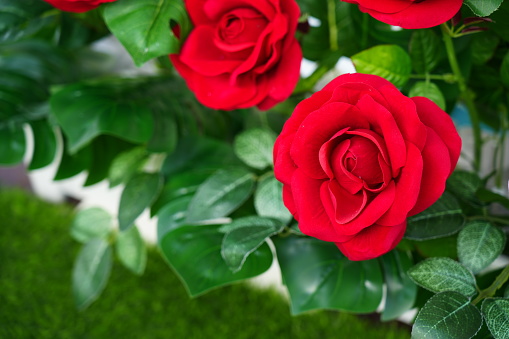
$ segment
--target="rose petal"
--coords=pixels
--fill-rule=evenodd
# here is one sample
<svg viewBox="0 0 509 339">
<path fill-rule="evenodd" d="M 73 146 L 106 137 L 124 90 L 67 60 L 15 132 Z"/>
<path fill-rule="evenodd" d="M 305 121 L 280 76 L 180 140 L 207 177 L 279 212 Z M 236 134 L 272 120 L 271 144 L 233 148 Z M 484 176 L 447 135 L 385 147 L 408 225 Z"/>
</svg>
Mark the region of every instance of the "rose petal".
<svg viewBox="0 0 509 339">
<path fill-rule="evenodd" d="M 446 180 L 451 171 L 450 155 L 447 147 L 434 130 L 428 127 L 428 135 L 425 146 L 422 152 L 423 162 L 423 173 L 421 185 L 418 198 L 415 205 L 408 215 L 411 216 L 423 211 L 433 204 L 443 193 L 445 189 Z"/>
<path fill-rule="evenodd" d="M 417 147 L 411 143 L 407 143 L 407 163 L 402 169 L 398 177 L 394 179 L 395 187 L 395 198 L 391 207 L 377 222 L 378 225 L 391 226 L 402 223 L 407 217 L 410 210 L 414 207 L 419 195 L 420 190 L 422 186 L 423 166 L 423 161 L 421 153 Z"/>
<path fill-rule="evenodd" d="M 237 53 L 230 53 L 220 49 L 214 43 L 215 30 L 210 26 L 204 26 L 203 25 L 195 28 L 187 38 L 180 52 L 180 62 L 183 63 L 192 70 L 204 76 L 215 76 L 233 72 L 241 63 L 243 59 L 237 60 L 238 56 Z M 203 53 L 204 50 L 208 50 L 206 54 Z"/>
<path fill-rule="evenodd" d="M 388 105 L 386 106 L 393 116 L 405 140 L 412 143 L 422 150 L 426 139 L 426 127 L 421 121 L 417 112 L 416 105 L 413 100 L 405 96 L 395 87 L 392 84 L 379 88 L 379 92 L 384 96 Z"/>
<path fill-rule="evenodd" d="M 341 224 L 348 223 L 359 215 L 366 205 L 367 201 L 367 196 L 365 191 L 361 191 L 356 194 L 352 194 L 339 185 L 336 181 L 329 181 L 327 186 L 322 184 L 320 195 L 329 194 L 330 199 L 332 202 L 335 213 L 335 221 Z"/>
<path fill-rule="evenodd" d="M 453 17 L 460 9 L 463 3 L 463 0 L 424 0 L 426 1 L 413 2 L 412 5 L 401 11 L 387 14 L 382 11 L 371 10 L 365 7 L 360 9 L 368 13 L 376 19 L 386 23 L 390 25 L 399 26 L 406 29 L 418 29 L 434 27 L 447 21 Z"/>
<path fill-rule="evenodd" d="M 441 109 L 433 102 L 427 98 L 421 97 L 410 98 L 415 102 L 418 115 L 421 121 L 427 126 L 434 130 L 440 137 L 448 148 L 450 156 L 450 165 L 451 163 L 450 174 L 454 170 L 460 155 L 462 142 L 452 120 L 448 114 Z"/>
<path fill-rule="evenodd" d="M 345 103 L 329 103 L 308 115 L 300 125 L 297 131 L 292 145 L 290 150 L 292 158 L 297 166 L 303 170 L 309 176 L 316 179 L 323 179 L 327 177 L 320 165 L 319 160 L 319 151 L 322 145 L 326 142 L 338 131 L 346 127 L 357 128 L 369 128 L 369 124 L 358 112 L 357 108 Z"/>
<path fill-rule="evenodd" d="M 325 241 L 345 241 L 351 238 L 351 236 L 338 235 L 335 231 L 320 199 L 320 187 L 327 184 L 327 182 L 310 178 L 305 175 L 303 171 L 297 168 L 292 180 L 291 188 L 296 210 L 298 210 L 299 229 L 305 234 L 319 239 Z M 315 197 L 312 199 L 309 197 Z"/>
<path fill-rule="evenodd" d="M 370 129 L 381 136 L 385 141 L 390 160 L 393 177 L 396 177 L 400 168 L 405 165 L 406 159 L 406 148 L 404 140 L 396 122 L 391 113 L 383 106 L 376 102 L 370 96 L 364 96 L 359 101 L 356 106 L 359 110 L 361 116 L 365 118 L 370 124 Z"/>
<path fill-rule="evenodd" d="M 351 260 L 355 261 L 372 259 L 380 256 L 395 248 L 397 244 L 401 241 L 406 229 L 406 221 L 398 225 L 387 227 L 388 226 L 373 225 L 365 229 L 350 240 L 345 242 L 336 242 L 336 245 L 343 254 Z"/>
</svg>

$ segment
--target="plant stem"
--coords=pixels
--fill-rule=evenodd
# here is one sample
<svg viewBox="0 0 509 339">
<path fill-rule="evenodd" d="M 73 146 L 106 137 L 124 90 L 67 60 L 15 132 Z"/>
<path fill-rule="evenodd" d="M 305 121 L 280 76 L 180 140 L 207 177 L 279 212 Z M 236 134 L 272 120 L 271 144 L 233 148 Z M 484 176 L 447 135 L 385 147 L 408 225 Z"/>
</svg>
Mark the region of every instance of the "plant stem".
<svg viewBox="0 0 509 339">
<path fill-rule="evenodd" d="M 469 220 L 481 220 L 490 221 L 501 224 L 508 225 L 509 225 L 509 220 L 507 219 L 500 218 L 495 216 L 475 216 L 467 218 Z"/>
<path fill-rule="evenodd" d="M 369 18 L 367 13 L 363 13 L 362 24 L 362 32 L 361 47 L 362 49 L 366 49 L 368 44 L 368 40 Z"/>
<path fill-rule="evenodd" d="M 338 0 L 329 0 L 327 1 L 328 7 L 328 15 L 329 33 L 329 37 L 330 47 L 332 51 L 336 51 L 339 49 L 338 42 L 338 32 L 336 20 L 336 1 Z"/>
<path fill-rule="evenodd" d="M 481 291 L 477 297 L 476 297 L 472 303 L 474 305 L 486 298 L 492 297 L 498 289 L 502 287 L 509 278 L 509 265 L 504 268 L 504 269 L 496 278 L 494 282 L 487 288 Z"/>
<path fill-rule="evenodd" d="M 448 58 L 452 71 L 455 76 L 461 93 L 461 97 L 466 104 L 472 126 L 474 143 L 474 163 L 473 165 L 475 172 L 479 173 L 481 160 L 481 149 L 482 143 L 479 116 L 471 94 L 467 86 L 458 64 L 451 35 L 451 31 L 444 22 L 441 26 L 443 36 L 443 40 L 445 45 Z"/>
<path fill-rule="evenodd" d="M 426 79 L 435 80 L 441 80 L 447 82 L 456 82 L 456 77 L 452 74 L 432 74 L 426 73 L 428 74 L 416 74 L 410 75 L 410 78 L 417 79 L 423 79 L 428 80 Z"/>
</svg>

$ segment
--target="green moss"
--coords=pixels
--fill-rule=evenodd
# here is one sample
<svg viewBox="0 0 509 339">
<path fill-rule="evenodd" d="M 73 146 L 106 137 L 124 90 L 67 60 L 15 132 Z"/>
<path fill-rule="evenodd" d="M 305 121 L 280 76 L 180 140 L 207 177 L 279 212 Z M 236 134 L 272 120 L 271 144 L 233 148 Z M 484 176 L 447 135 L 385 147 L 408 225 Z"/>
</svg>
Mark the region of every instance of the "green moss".
<svg viewBox="0 0 509 339">
<path fill-rule="evenodd" d="M 146 273 L 141 277 L 134 276 L 116 262 L 108 285 L 98 300 L 83 312 L 76 311 L 73 304 L 70 287 L 72 264 L 80 246 L 70 238 L 68 229 L 74 212 L 68 207 L 46 203 L 19 191 L 2 191 L 0 198 L 0 338 L 183 338 L 359 338 L 409 338 L 409 332 L 393 323 L 380 324 L 348 314 L 336 312 L 315 312 L 291 318 L 287 303 L 275 292 L 255 289 L 239 284 L 216 290 L 196 299 L 189 299 L 182 285 L 156 252 L 150 252 Z"/>
</svg>

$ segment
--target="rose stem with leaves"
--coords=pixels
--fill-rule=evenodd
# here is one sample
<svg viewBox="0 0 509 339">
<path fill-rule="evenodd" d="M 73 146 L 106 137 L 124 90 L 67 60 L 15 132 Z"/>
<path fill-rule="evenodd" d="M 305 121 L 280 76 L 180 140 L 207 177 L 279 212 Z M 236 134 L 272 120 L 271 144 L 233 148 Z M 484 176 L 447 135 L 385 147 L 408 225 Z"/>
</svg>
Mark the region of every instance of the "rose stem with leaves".
<svg viewBox="0 0 509 339">
<path fill-rule="evenodd" d="M 504 268 L 504 269 L 496 278 L 494 282 L 487 288 L 481 291 L 480 291 L 479 295 L 475 298 L 472 304 L 476 304 L 482 300 L 486 298 L 488 298 L 493 297 L 495 293 L 498 289 L 502 287 L 509 278 L 509 265 Z"/>
<path fill-rule="evenodd" d="M 482 147 L 481 133 L 479 116 L 477 109 L 473 101 L 472 95 L 466 84 L 466 82 L 459 67 L 453 44 L 452 37 L 453 33 L 446 23 L 441 25 L 441 29 L 443 34 L 443 40 L 445 45 L 448 58 L 452 71 L 456 78 L 461 94 L 461 96 L 467 107 L 473 131 L 474 145 L 474 169 L 476 173 L 479 173 L 481 160 L 481 145 Z"/>
</svg>

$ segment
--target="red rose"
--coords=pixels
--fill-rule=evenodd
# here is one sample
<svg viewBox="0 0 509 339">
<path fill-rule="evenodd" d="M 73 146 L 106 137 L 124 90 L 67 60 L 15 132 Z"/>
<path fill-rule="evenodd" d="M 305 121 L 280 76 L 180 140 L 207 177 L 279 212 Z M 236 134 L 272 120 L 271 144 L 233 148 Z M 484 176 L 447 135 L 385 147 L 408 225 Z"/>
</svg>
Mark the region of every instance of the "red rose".
<svg viewBox="0 0 509 339">
<path fill-rule="evenodd" d="M 283 199 L 286 206 L 298 221 L 300 230 L 307 235 L 326 241 L 335 242 L 339 249 L 351 260 L 365 260 L 377 257 L 393 249 L 402 238 L 406 228 L 406 218 L 425 210 L 439 198 L 445 189 L 445 183 L 457 163 L 461 147 L 461 141 L 450 117 L 430 100 L 423 97 L 408 98 L 389 82 L 377 76 L 356 73 L 343 75 L 335 79 L 324 88 L 299 104 L 285 125 L 274 146 L 275 175 L 283 184 Z"/>
<path fill-rule="evenodd" d="M 112 2 L 117 0 L 43 0 L 55 7 L 61 10 L 71 12 L 79 13 L 88 11 L 96 8 L 102 3 Z"/>
<path fill-rule="evenodd" d="M 294 36 L 298 22 L 300 10 L 294 0 L 186 0 L 186 8 L 195 27 L 187 38 L 179 54 L 170 55 L 173 64 L 202 104 L 211 108 L 228 110 L 251 107 L 256 105 L 261 109 L 267 109 L 289 97 L 298 80 L 302 54 L 300 46 Z"/>
<path fill-rule="evenodd" d="M 358 5 L 361 11 L 369 14 L 376 19 L 388 24 L 408 29 L 414 29 L 427 28 L 439 25 L 452 18 L 461 8 L 463 0 L 341 0 Z"/>
</svg>

